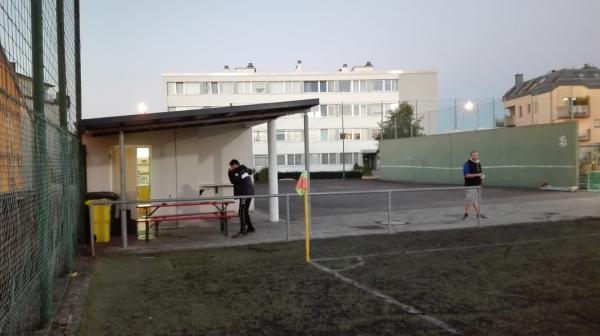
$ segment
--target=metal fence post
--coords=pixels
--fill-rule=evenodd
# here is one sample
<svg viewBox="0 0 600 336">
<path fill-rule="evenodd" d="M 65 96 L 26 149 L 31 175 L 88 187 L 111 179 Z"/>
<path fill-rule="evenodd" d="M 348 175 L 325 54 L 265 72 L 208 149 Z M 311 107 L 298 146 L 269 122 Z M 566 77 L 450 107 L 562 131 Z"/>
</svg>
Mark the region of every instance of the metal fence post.
<svg viewBox="0 0 600 336">
<path fill-rule="evenodd" d="M 94 221 L 93 215 L 93 211 L 94 205 L 90 203 L 89 208 L 89 217 L 90 243 L 91 253 L 92 257 L 95 257 L 95 244 L 93 226 L 93 219 Z"/>
<path fill-rule="evenodd" d="M 287 234 L 287 240 L 288 242 L 291 238 L 290 229 L 290 199 L 289 194 L 286 194 L 286 216 Z"/>
<path fill-rule="evenodd" d="M 388 192 L 388 233 L 392 233 L 391 215 L 391 197 L 392 193 L 390 189 Z"/>
</svg>

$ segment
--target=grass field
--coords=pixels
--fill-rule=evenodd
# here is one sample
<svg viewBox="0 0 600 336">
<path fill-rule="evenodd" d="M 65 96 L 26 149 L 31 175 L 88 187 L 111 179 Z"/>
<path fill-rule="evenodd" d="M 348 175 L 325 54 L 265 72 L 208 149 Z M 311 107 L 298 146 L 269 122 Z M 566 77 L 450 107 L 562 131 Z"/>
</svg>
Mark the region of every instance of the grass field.
<svg viewBox="0 0 600 336">
<path fill-rule="evenodd" d="M 313 241 L 315 263 L 308 265 L 303 262 L 303 243 L 297 242 L 147 255 L 127 255 L 97 258 L 79 330 L 79 335 L 443 335 L 455 333 L 468 335 L 600 335 L 600 220 L 582 220 L 572 222 L 535 224 L 485 228 L 366 236 Z"/>
</svg>

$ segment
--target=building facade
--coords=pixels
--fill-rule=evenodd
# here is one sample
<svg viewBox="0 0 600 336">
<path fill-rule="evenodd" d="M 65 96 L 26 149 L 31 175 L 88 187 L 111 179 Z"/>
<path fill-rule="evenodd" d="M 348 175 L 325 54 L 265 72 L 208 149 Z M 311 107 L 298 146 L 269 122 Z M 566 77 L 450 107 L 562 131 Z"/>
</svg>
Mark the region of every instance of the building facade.
<svg viewBox="0 0 600 336">
<path fill-rule="evenodd" d="M 307 72 L 303 70 L 301 61 L 297 62 L 295 71 L 279 73 L 261 73 L 250 63 L 244 68 L 230 69 L 226 66 L 220 73 L 169 73 L 162 76 L 168 111 L 172 111 L 318 98 L 321 104 L 309 112 L 311 171 L 333 171 L 352 170 L 354 165 L 376 167 L 377 140 L 381 133 L 379 124 L 390 110 L 394 109 L 402 102 L 419 100 L 419 106 L 414 106 L 418 118 L 422 119 L 425 134 L 437 127 L 434 116 L 428 116 L 434 120 L 424 120 L 425 114 L 419 117 L 419 111 L 435 111 L 437 95 L 437 74 L 433 71 L 409 71 L 403 70 L 377 71 L 369 61 L 365 65 L 350 68 L 346 65 L 334 72 Z M 277 119 L 277 158 L 279 171 L 302 171 L 304 166 L 303 131 L 303 115 L 295 115 Z M 253 127 L 253 160 L 250 164 L 257 168 L 266 167 L 268 162 L 267 125 L 263 124 Z"/>
<path fill-rule="evenodd" d="M 508 110 L 505 122 L 506 126 L 524 126 L 528 125 L 574 121 L 578 124 L 580 156 L 580 170 L 582 174 L 592 169 L 597 169 L 600 162 L 600 68 L 586 65 L 579 69 L 570 69 L 554 70 L 544 75 L 525 81 L 522 74 L 515 75 L 515 83 L 506 93 L 503 97 L 504 107 Z"/>
</svg>

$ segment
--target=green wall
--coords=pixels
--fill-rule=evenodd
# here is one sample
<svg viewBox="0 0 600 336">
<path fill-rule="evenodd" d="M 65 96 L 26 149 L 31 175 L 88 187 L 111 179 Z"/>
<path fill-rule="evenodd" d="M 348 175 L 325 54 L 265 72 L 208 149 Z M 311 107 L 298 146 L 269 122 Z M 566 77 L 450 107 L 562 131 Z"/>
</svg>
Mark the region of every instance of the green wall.
<svg viewBox="0 0 600 336">
<path fill-rule="evenodd" d="M 520 187 L 539 187 L 545 182 L 553 186 L 578 186 L 577 150 L 578 142 L 576 122 L 518 127 L 407 138 L 392 140 L 382 140 L 380 144 L 381 180 L 427 183 L 463 184 L 462 167 L 472 150 L 478 150 L 486 178 L 484 185 Z"/>
</svg>

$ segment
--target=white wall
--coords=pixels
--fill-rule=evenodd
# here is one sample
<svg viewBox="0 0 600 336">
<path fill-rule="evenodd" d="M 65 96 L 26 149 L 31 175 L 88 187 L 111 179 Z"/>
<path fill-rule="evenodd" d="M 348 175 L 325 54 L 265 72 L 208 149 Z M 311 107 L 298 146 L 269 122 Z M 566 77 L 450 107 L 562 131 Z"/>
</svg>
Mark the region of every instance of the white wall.
<svg viewBox="0 0 600 336">
<path fill-rule="evenodd" d="M 125 142 L 126 146 L 150 147 L 151 159 L 150 176 L 151 194 L 152 199 L 197 197 L 200 184 L 229 184 L 227 172 L 229 160 L 235 158 L 244 163 L 252 164 L 252 152 L 251 129 L 240 125 L 200 128 L 185 128 L 174 130 L 168 130 L 125 134 Z M 111 155 L 111 148 L 118 145 L 118 136 L 114 135 L 93 137 L 85 136 L 83 141 L 86 146 L 87 156 L 87 184 L 89 192 L 100 191 L 113 191 L 113 179 Z M 206 197 L 215 195 L 210 189 L 201 196 Z M 232 195 L 232 188 L 224 188 L 225 195 Z"/>
</svg>

